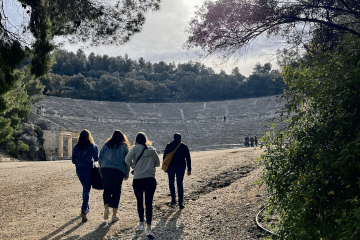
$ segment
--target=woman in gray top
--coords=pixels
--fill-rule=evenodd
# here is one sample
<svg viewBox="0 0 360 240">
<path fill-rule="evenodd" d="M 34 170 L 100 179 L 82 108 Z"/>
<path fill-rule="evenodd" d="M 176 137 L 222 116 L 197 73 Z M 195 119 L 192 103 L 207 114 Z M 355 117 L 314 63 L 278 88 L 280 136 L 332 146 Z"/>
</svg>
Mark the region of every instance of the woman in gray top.
<svg viewBox="0 0 360 240">
<path fill-rule="evenodd" d="M 113 210 L 112 222 L 120 220 L 116 215 L 118 209 L 119 201 L 120 203 L 121 188 L 123 180 L 127 180 L 129 176 L 129 166 L 125 162 L 125 157 L 128 153 L 130 146 L 130 144 L 126 136 L 120 131 L 118 130 L 113 133 L 112 137 L 108 139 L 104 146 L 102 148 L 100 152 L 99 158 L 100 172 L 103 182 L 104 189 L 103 196 L 105 210 L 104 213 L 104 220 L 107 220 L 109 216 L 109 208 L 110 206 Z"/>
<path fill-rule="evenodd" d="M 134 170 L 133 188 L 137 201 L 137 208 L 140 222 L 136 229 L 141 230 L 145 230 L 144 221 L 144 215 L 143 196 L 145 191 L 146 222 L 147 222 L 146 236 L 153 237 L 153 234 L 151 230 L 152 210 L 152 203 L 156 187 L 156 183 L 155 176 L 156 169 L 155 168 L 160 166 L 160 161 L 155 148 L 151 146 L 151 142 L 146 137 L 145 133 L 139 132 L 136 137 L 135 146 L 133 146 L 126 157 L 125 162 L 133 168 Z"/>
</svg>

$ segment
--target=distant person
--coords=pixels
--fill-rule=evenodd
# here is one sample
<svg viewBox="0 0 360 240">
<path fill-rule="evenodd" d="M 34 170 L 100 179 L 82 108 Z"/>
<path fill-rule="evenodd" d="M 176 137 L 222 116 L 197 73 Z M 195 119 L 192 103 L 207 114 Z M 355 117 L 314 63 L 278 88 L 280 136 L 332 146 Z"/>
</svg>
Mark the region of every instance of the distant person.
<svg viewBox="0 0 360 240">
<path fill-rule="evenodd" d="M 102 148 L 100 152 L 99 158 L 100 172 L 103 182 L 104 192 L 103 190 L 104 214 L 104 220 L 107 220 L 109 217 L 109 206 L 113 211 L 111 221 L 115 222 L 120 219 L 116 216 L 120 200 L 121 190 L 123 180 L 127 180 L 129 176 L 129 172 L 130 168 L 125 162 L 125 157 L 128 153 L 130 148 L 130 144 L 125 134 L 118 130 L 116 130 L 113 134 L 111 138 L 110 137 Z"/>
<path fill-rule="evenodd" d="M 137 207 L 139 219 L 139 223 L 137 227 L 138 230 L 145 230 L 144 221 L 144 203 L 143 196 L 145 192 L 145 205 L 146 211 L 145 211 L 147 227 L 146 228 L 146 235 L 149 237 L 154 237 L 151 229 L 152 217 L 153 212 L 152 209 L 152 204 L 154 195 L 156 188 L 157 183 L 155 177 L 156 170 L 155 168 L 160 166 L 160 161 L 155 148 L 150 145 L 152 144 L 146 137 L 145 133 L 139 132 L 136 137 L 135 146 L 133 146 L 128 154 L 125 159 L 126 163 L 134 169 L 133 188 L 137 201 Z"/>
<path fill-rule="evenodd" d="M 257 148 L 258 143 L 258 139 L 256 135 L 255 137 L 255 147 Z"/>
<path fill-rule="evenodd" d="M 255 140 L 251 135 L 250 140 L 251 147 L 254 147 L 254 144 Z"/>
<path fill-rule="evenodd" d="M 249 147 L 249 137 L 245 137 L 245 147 Z"/>
<path fill-rule="evenodd" d="M 176 204 L 176 198 L 174 182 L 175 182 L 175 175 L 176 177 L 177 186 L 178 194 L 178 200 L 179 208 L 182 209 L 184 208 L 183 201 L 183 193 L 184 195 L 183 183 L 186 167 L 187 165 L 187 175 L 191 175 L 191 163 L 190 152 L 188 148 L 185 144 L 181 142 L 181 133 L 174 133 L 174 139 L 172 142 L 168 143 L 165 149 L 163 156 L 163 161 L 166 155 L 171 152 L 175 150 L 175 148 L 179 145 L 178 149 L 177 149 L 167 170 L 168 177 L 169 183 L 169 187 L 171 195 L 171 205 Z"/>
<path fill-rule="evenodd" d="M 94 142 L 94 141 L 89 130 L 83 129 L 80 134 L 76 144 L 73 148 L 72 153 L 72 162 L 76 167 L 76 173 L 82 185 L 83 189 L 82 200 L 83 200 L 81 210 L 81 217 L 83 221 L 88 221 L 87 214 L 89 211 L 89 201 L 91 186 L 91 174 L 94 163 L 94 161 L 98 161 L 98 149 Z"/>
</svg>

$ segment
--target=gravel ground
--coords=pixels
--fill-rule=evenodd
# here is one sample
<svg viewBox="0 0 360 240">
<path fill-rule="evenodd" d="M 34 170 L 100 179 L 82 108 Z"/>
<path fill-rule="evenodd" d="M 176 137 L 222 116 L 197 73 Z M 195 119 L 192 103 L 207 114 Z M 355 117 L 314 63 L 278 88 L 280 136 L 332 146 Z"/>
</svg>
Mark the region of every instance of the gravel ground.
<svg viewBox="0 0 360 240">
<path fill-rule="evenodd" d="M 144 232 L 134 231 L 138 221 L 136 206 L 136 200 L 132 190 L 132 178 L 124 182 L 123 186 L 118 215 L 121 219 L 115 223 L 103 220 L 103 212 L 102 191 L 92 189 L 90 199 L 90 211 L 88 215 L 89 221 L 83 223 L 80 217 L 81 195 L 82 187 L 76 176 L 74 165 L 69 161 L 59 161 L 55 162 L 0 162 L 0 190 L 1 194 L 0 207 L 0 239 L 109 239 L 113 240 L 122 239 L 147 239 Z M 185 209 L 180 211 L 178 207 L 172 207 L 168 204 L 170 200 L 166 174 L 159 168 L 156 177 L 158 184 L 154 199 L 153 231 L 157 239 L 261 239 L 265 238 L 265 233 L 256 226 L 255 217 L 264 201 L 263 188 L 254 184 L 261 174 L 262 168 L 255 168 L 255 159 L 260 155 L 262 150 L 250 148 L 240 148 L 227 150 L 196 152 L 192 153 L 193 167 L 192 175 L 185 176 L 184 183 Z"/>
</svg>

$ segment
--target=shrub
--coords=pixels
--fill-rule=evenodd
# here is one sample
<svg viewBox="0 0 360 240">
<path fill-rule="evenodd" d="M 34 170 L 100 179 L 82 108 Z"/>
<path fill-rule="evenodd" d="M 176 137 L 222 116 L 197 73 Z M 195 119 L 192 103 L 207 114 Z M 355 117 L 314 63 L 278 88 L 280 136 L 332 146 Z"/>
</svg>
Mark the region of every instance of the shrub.
<svg viewBox="0 0 360 240">
<path fill-rule="evenodd" d="M 360 239 L 360 206 L 359 201 L 360 187 L 360 103 L 360 39 L 348 38 L 337 50 L 320 54 L 297 67 L 287 67 L 283 69 L 283 79 L 289 86 L 289 91 L 285 92 L 284 97 L 290 101 L 286 104 L 287 114 L 284 121 L 287 125 L 277 133 L 273 132 L 262 137 L 267 151 L 260 157 L 265 166 L 265 171 L 262 178 L 266 185 L 270 195 L 269 201 L 274 209 L 280 213 L 281 219 L 278 233 L 281 239 L 340 239 L 345 240 Z"/>
</svg>

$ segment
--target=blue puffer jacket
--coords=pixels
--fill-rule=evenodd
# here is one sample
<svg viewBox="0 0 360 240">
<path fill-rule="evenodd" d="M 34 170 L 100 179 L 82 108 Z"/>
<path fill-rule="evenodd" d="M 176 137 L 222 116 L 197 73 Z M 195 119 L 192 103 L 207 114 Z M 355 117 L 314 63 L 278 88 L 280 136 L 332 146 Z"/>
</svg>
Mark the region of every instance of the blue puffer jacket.
<svg viewBox="0 0 360 240">
<path fill-rule="evenodd" d="M 89 145 L 87 148 L 83 149 L 79 148 L 76 144 L 74 147 L 72 153 L 72 163 L 78 168 L 93 168 L 93 161 L 98 161 L 98 149 L 96 145 L 94 143 L 93 145 Z"/>
</svg>

